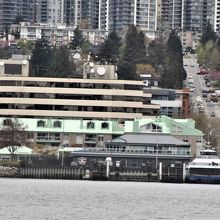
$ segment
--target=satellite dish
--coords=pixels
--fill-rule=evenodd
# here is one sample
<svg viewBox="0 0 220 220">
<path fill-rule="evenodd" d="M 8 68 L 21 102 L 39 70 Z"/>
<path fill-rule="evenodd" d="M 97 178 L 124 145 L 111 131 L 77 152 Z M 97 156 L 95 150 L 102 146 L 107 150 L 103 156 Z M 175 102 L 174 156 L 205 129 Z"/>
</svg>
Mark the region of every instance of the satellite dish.
<svg viewBox="0 0 220 220">
<path fill-rule="evenodd" d="M 23 64 L 26 65 L 27 63 L 27 61 L 25 60 L 23 60 Z"/>
<path fill-rule="evenodd" d="M 93 69 L 92 67 L 90 70 L 90 73 L 94 73 L 95 71 L 94 67 Z"/>
<path fill-rule="evenodd" d="M 89 64 L 90 67 L 93 67 L 94 65 L 93 61 L 92 63 L 91 61 Z"/>
<path fill-rule="evenodd" d="M 0 65 L 3 66 L 4 64 L 3 60 L 2 62 L 1 60 Z"/>
<path fill-rule="evenodd" d="M 101 76 L 105 74 L 106 71 L 104 67 L 98 67 L 97 70 L 97 74 Z"/>
</svg>

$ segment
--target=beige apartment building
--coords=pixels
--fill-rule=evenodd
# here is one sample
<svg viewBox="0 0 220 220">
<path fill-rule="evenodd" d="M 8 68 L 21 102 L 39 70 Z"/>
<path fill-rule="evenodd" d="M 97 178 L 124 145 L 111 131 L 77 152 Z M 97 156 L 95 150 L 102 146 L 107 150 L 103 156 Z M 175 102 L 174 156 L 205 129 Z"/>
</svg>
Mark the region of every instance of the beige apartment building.
<svg viewBox="0 0 220 220">
<path fill-rule="evenodd" d="M 121 119 L 119 120 L 141 118 L 146 116 L 157 115 L 160 109 L 159 105 L 150 104 L 147 103 L 150 98 L 150 94 L 144 94 L 142 90 L 137 89 L 143 87 L 143 81 L 109 80 L 96 79 L 58 78 L 20 77 L 16 76 L 11 77 L 3 76 L 0 79 L 0 110 L 2 116 L 37 117 L 77 118 L 112 119 Z"/>
</svg>

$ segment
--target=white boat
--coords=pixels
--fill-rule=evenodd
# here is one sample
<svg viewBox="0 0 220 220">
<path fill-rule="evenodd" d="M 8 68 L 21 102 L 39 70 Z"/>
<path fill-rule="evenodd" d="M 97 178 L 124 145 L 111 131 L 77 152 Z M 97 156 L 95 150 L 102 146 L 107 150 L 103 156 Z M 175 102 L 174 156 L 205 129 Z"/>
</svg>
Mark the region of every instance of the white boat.
<svg viewBox="0 0 220 220">
<path fill-rule="evenodd" d="M 197 157 L 191 162 L 186 166 L 186 176 L 185 181 L 188 183 L 220 183 L 220 160 L 216 155 L 216 151 L 208 149 L 204 149 L 206 150 L 201 150 L 200 155 L 201 156 Z"/>
</svg>

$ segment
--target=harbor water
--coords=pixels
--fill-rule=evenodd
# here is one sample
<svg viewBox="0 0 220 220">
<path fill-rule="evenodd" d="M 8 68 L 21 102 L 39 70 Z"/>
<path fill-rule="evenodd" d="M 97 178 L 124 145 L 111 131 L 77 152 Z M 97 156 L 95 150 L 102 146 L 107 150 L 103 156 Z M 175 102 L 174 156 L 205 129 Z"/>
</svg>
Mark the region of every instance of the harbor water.
<svg viewBox="0 0 220 220">
<path fill-rule="evenodd" d="M 31 179 L 16 179 L 0 178 L 0 219 L 5 220 L 86 220 L 114 220 L 118 219 L 131 220 L 154 220 L 175 220 L 183 219 L 190 220 L 215 220 L 220 219 L 220 185 L 192 184 L 175 184 L 159 183 L 137 182 L 84 181 L 70 180 L 53 180 Z"/>
</svg>

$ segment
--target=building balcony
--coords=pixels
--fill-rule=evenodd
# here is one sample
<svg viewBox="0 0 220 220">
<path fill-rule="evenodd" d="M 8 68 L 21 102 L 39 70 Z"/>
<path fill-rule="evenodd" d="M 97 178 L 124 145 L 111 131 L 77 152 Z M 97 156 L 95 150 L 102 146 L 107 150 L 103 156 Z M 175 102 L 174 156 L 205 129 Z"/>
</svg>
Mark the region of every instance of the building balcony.
<svg viewBox="0 0 220 220">
<path fill-rule="evenodd" d="M 97 141 L 98 140 L 94 137 L 95 138 L 90 138 L 86 137 L 84 142 L 85 144 L 92 143 L 96 143 Z"/>
<path fill-rule="evenodd" d="M 37 137 L 37 142 L 53 142 L 58 143 L 62 140 L 61 139 L 60 137 L 50 137 L 46 136 L 44 137 Z"/>
<path fill-rule="evenodd" d="M 192 158 L 192 154 L 191 156 L 190 151 L 190 150 L 169 151 L 159 151 L 158 149 L 158 152 L 154 150 L 150 151 L 151 150 L 136 150 L 116 149 L 100 148 L 96 147 L 86 147 L 79 151 L 78 151 L 71 153 L 75 156 L 80 156 L 78 157 L 87 156 L 102 157 L 106 157 L 110 155 L 113 157 L 117 157 L 122 158 L 120 157 L 137 158 L 162 158 L 169 159 L 178 158 L 182 159 L 187 158 Z"/>
</svg>

